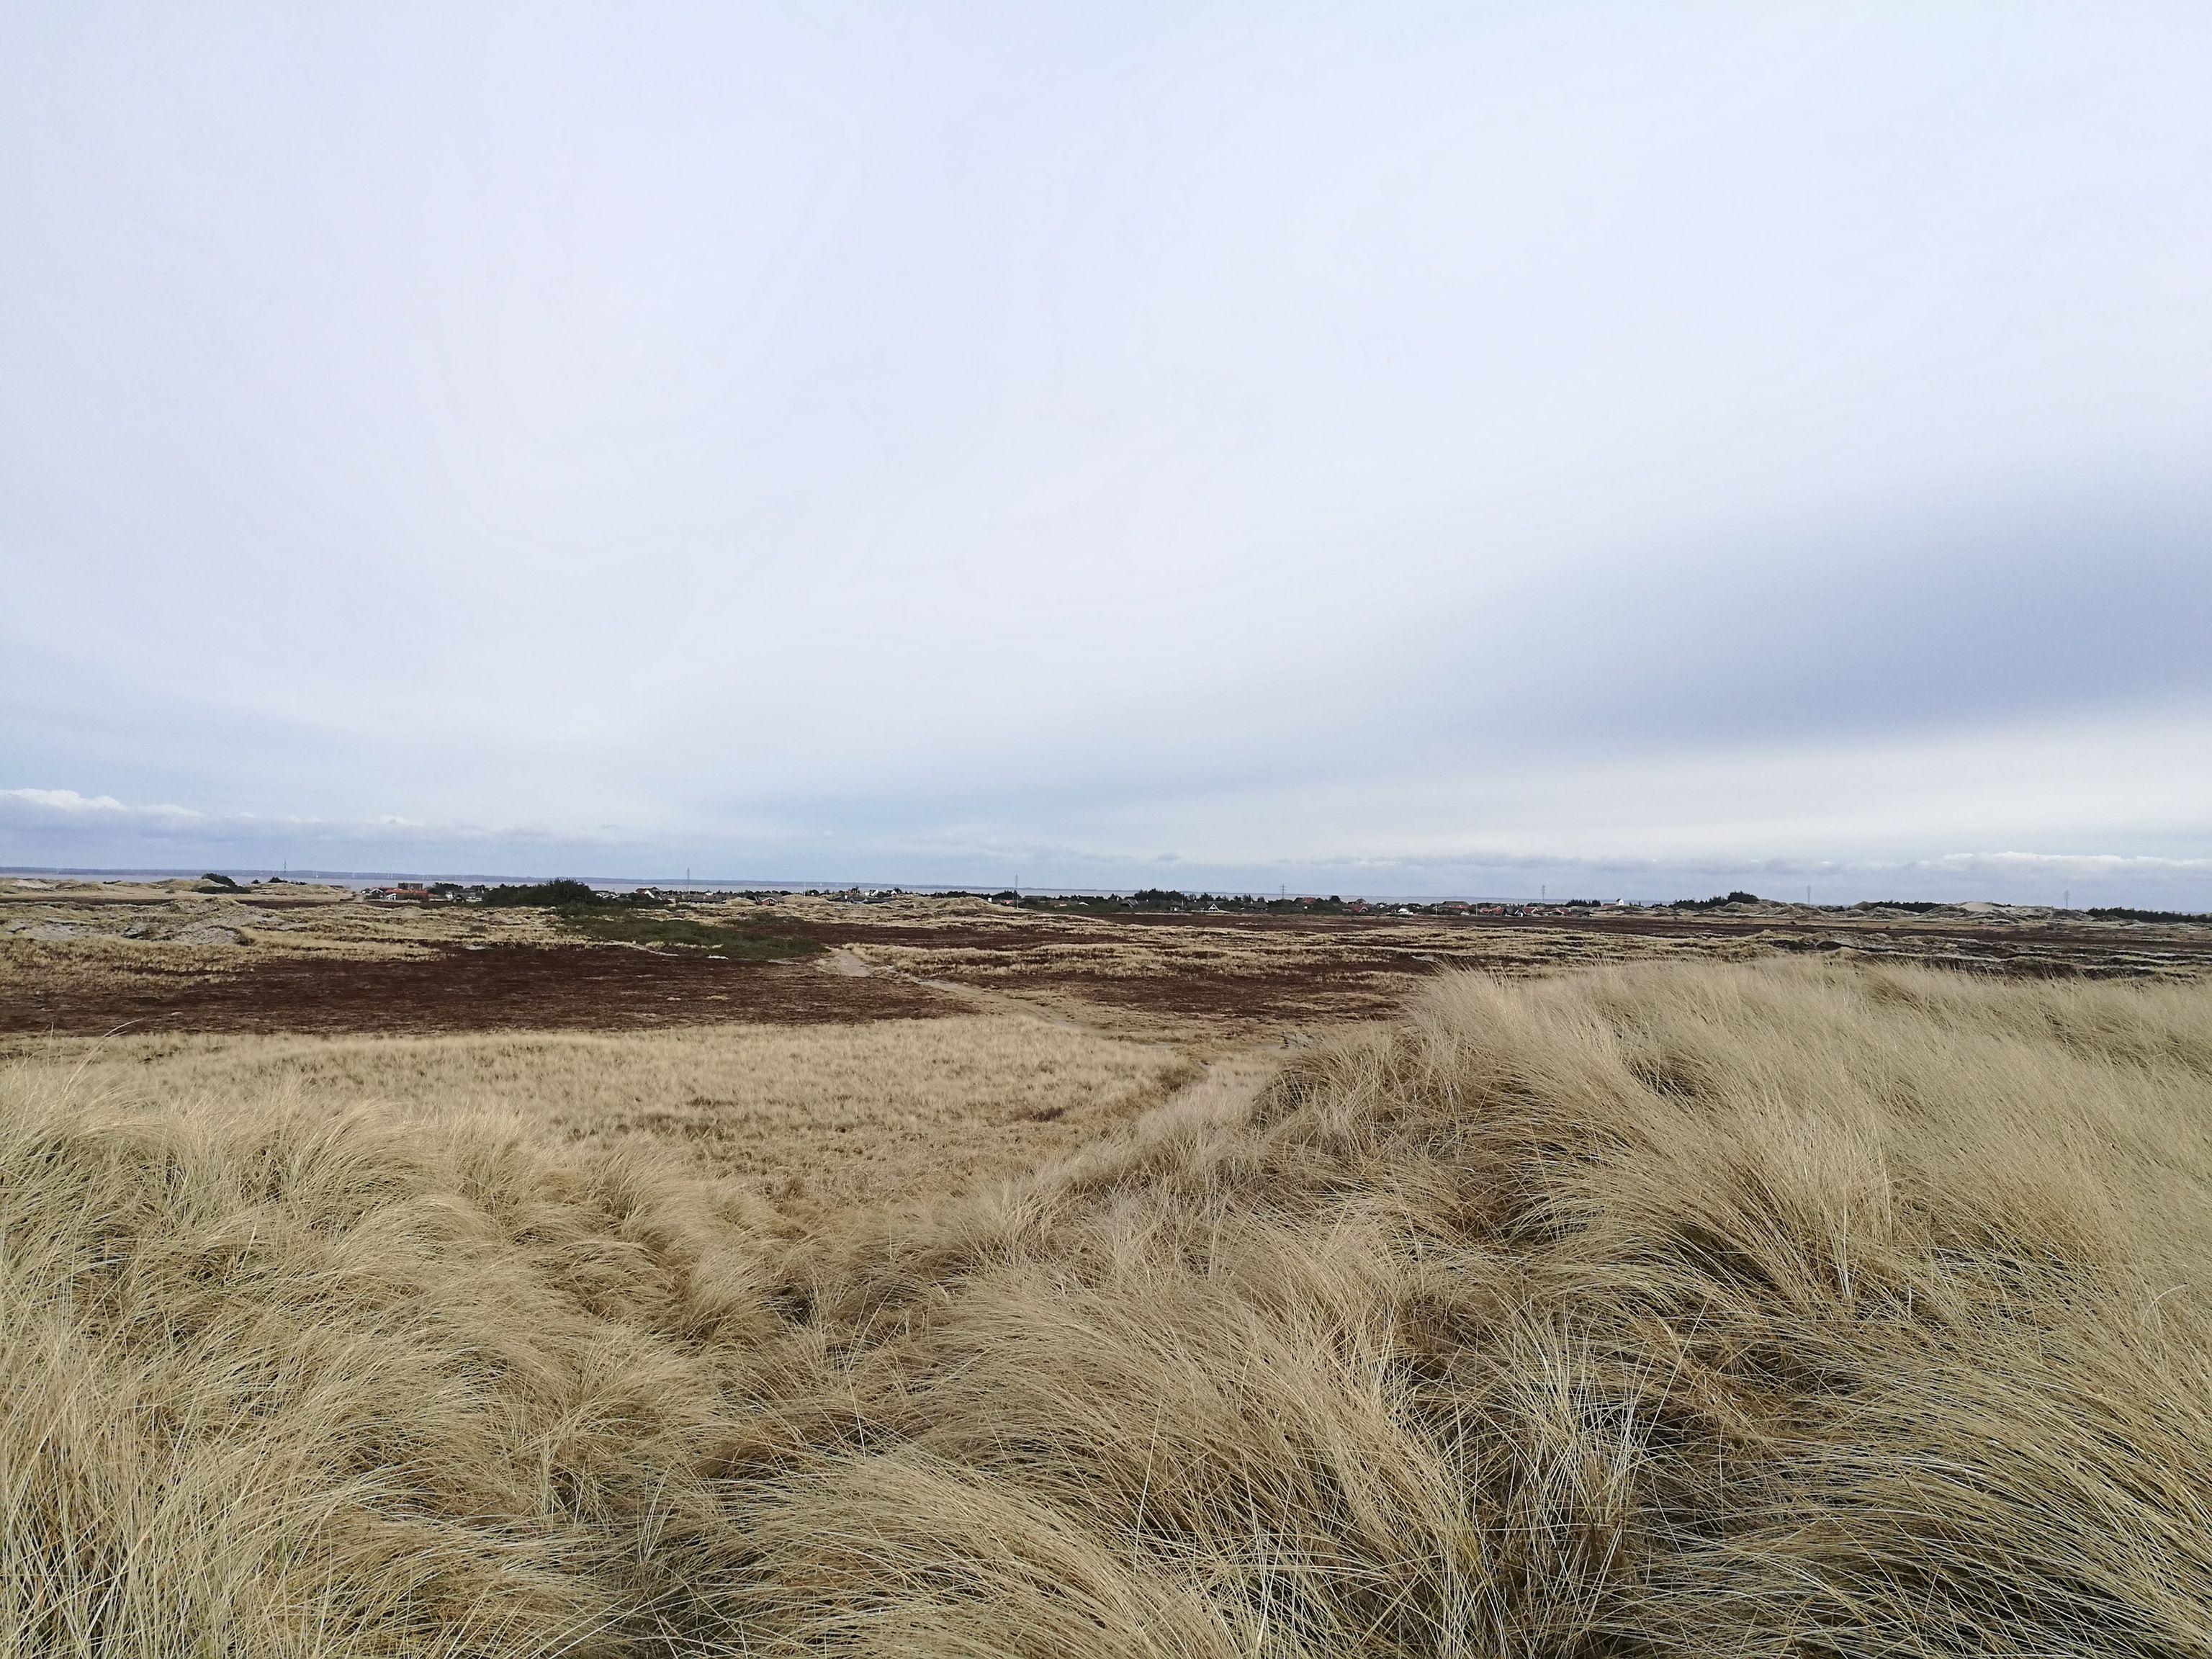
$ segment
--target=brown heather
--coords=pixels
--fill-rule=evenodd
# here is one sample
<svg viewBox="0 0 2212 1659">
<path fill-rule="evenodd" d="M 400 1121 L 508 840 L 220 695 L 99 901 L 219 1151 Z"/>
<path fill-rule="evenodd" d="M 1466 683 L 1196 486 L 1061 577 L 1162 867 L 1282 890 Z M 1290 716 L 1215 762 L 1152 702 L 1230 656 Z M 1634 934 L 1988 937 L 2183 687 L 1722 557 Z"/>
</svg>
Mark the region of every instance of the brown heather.
<svg viewBox="0 0 2212 1659">
<path fill-rule="evenodd" d="M 808 1232 L 700 1161 L 455 1121 L 431 1128 L 271 1099 L 149 1108 L 16 1073 L 0 1111 L 6 1374 L 0 1435 L 0 1641 L 20 1654 L 1249 1656 L 2206 1654 L 2212 1638 L 2212 990 L 2042 983 L 1785 963 L 1643 966 L 1532 982 L 1442 980 L 1405 1021 L 1304 1053 L 1258 1099 L 1211 1079 L 1035 1174 L 924 1206 L 847 1207 Z"/>
</svg>

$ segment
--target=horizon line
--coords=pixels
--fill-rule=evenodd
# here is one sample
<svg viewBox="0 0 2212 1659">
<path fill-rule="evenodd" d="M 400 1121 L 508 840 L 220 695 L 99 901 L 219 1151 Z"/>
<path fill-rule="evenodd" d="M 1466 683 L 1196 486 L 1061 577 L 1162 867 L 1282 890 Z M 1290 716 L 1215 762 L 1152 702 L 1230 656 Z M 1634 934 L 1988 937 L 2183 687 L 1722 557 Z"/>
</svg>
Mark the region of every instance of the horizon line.
<svg viewBox="0 0 2212 1659">
<path fill-rule="evenodd" d="M 935 884 L 789 878 L 521 875 L 484 872 L 369 872 L 253 866 L 0 866 L 0 877 L 186 879 L 206 874 L 363 885 L 393 881 L 526 884 L 564 878 L 612 889 L 678 889 L 689 891 L 748 890 L 809 893 L 860 891 L 935 896 L 963 895 L 987 896 L 1000 892 L 1048 897 L 1127 897 L 1140 891 L 1175 891 L 1191 896 L 1266 898 L 1258 890 L 1078 887 L 1042 884 Z M 1493 894 L 1288 893 L 1285 889 L 1276 900 L 1328 898 L 1378 903 L 1603 904 L 1662 908 L 1685 901 L 1550 898 L 1541 891 L 1537 898 Z M 1846 909 L 1856 904 L 1931 902 L 1862 900 L 1831 904 L 1754 894 L 1754 901 L 1804 908 Z M 1954 899 L 1932 902 L 1947 904 L 1987 903 L 2007 908 L 2037 908 L 2070 913 L 2078 907 L 1991 900 Z M 2126 909 L 2148 908 L 2081 906 L 2082 914 L 2101 908 Z M 2212 916 L 2212 912 L 2173 911 L 2173 915 Z"/>
</svg>

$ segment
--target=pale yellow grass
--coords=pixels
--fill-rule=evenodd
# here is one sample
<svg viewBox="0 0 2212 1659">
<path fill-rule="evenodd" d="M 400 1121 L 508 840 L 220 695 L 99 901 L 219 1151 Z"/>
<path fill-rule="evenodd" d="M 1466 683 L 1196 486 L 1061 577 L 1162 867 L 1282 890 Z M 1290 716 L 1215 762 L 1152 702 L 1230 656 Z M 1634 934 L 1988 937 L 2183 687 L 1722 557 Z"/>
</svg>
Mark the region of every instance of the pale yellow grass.
<svg viewBox="0 0 2212 1659">
<path fill-rule="evenodd" d="M 130 1108 L 17 1073 L 0 1109 L 0 1288 L 11 1334 L 0 1469 L 0 1619 L 19 1653 L 842 1655 L 1245 1659 L 1570 1655 L 2193 1655 L 2212 1643 L 2212 989 L 2040 984 L 1775 963 L 1634 968 L 1537 982 L 1443 981 L 1396 1028 L 1354 1033 L 1302 1056 L 1255 1101 L 1216 1076 L 1042 1170 L 929 1203 L 844 1208 L 793 1239 L 739 1185 L 643 1152 L 491 1134 L 485 1117 L 431 1130 L 258 1102 Z"/>
<path fill-rule="evenodd" d="M 526 1033 L 399 1037 L 124 1036 L 100 1040 L 19 1040 L 0 1051 L 30 1079 L 69 1084 L 78 1097 L 192 1110 L 242 1099 L 287 1101 L 295 1110 L 330 1118 L 366 1110 L 380 1117 L 449 1126 L 470 1121 L 546 1146 L 654 1143 L 797 1206 L 871 1198 L 1018 1169 L 1159 1099 L 1197 1073 L 1174 1048 L 1015 1015 L 975 1015 L 940 1019 L 799 1027 L 727 1025 L 635 1033 Z"/>
</svg>

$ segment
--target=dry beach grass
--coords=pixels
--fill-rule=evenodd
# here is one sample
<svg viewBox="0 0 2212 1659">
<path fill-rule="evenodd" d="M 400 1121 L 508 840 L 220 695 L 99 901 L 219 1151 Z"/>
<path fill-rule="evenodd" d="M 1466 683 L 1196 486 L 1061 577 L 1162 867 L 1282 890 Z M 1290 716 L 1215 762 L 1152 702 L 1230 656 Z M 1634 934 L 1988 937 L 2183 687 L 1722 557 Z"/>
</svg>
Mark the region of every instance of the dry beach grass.
<svg viewBox="0 0 2212 1659">
<path fill-rule="evenodd" d="M 2205 987 L 1997 981 L 1913 969 L 1774 963 L 1649 964 L 1538 980 L 1440 979 L 1401 1021 L 1324 1039 L 1256 1094 L 1222 1068 L 1027 1175 L 792 1223 L 758 1188 L 641 1137 L 542 1135 L 526 1120 L 459 1111 L 434 1127 L 235 1087 L 152 1101 L 100 1076 L 18 1066 L 0 1110 L 0 1287 L 10 1333 L 0 1454 L 0 1630 L 17 1653 L 1251 1656 L 2205 1653 L 2212 1635 L 2212 994 Z"/>
<path fill-rule="evenodd" d="M 241 1100 L 270 1102 L 320 1120 L 368 1114 L 385 1121 L 508 1135 L 550 1152 L 571 1146 L 677 1152 L 698 1170 L 793 1200 L 854 1202 L 1018 1169 L 1161 1099 L 1196 1071 L 1177 1049 L 1008 1012 L 848 1024 L 693 1026 L 657 1032 L 545 1031 L 391 1037 L 125 1036 L 0 1043 L 0 1064 L 13 1064 L 19 1085 L 195 1116 Z"/>
</svg>

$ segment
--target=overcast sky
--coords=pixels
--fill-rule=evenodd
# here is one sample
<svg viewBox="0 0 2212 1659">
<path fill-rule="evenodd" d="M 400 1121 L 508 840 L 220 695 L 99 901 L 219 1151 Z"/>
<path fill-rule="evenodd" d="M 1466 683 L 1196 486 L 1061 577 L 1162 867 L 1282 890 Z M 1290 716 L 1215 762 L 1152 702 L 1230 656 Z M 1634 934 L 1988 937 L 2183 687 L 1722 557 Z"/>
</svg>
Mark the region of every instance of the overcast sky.
<svg viewBox="0 0 2212 1659">
<path fill-rule="evenodd" d="M 2198 5 L 1109 4 L 132 6 L 15 0 L 0 23 L 0 864 L 354 869 L 1417 892 L 1674 896 L 1728 884 L 1838 900 L 1885 894 L 2212 905 L 2212 12 Z"/>
</svg>

